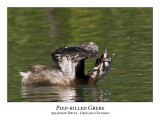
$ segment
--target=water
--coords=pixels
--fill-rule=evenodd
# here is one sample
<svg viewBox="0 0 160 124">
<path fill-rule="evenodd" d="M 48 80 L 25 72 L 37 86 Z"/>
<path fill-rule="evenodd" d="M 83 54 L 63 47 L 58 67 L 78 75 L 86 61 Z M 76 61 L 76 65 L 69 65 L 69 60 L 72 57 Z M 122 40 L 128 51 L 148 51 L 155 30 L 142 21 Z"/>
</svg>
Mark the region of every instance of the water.
<svg viewBox="0 0 160 124">
<path fill-rule="evenodd" d="M 71 102 L 148 102 L 153 101 L 152 63 L 153 59 L 152 50 L 152 8 L 8 8 L 8 102 L 25 101 L 34 101 Z M 18 72 L 21 70 L 28 70 L 29 66 L 38 64 L 45 65 L 53 64 L 53 62 L 50 53 L 63 46 L 74 45 L 78 45 L 84 42 L 88 42 L 90 41 L 95 42 L 99 47 L 101 53 L 103 53 L 105 48 L 108 48 L 109 55 L 116 51 L 117 55 L 114 59 L 109 75 L 100 80 L 96 85 L 65 86 L 35 87 L 26 87 L 21 85 L 21 78 Z M 86 60 L 85 67 L 85 74 L 93 67 L 96 58 L 91 58 Z"/>
</svg>

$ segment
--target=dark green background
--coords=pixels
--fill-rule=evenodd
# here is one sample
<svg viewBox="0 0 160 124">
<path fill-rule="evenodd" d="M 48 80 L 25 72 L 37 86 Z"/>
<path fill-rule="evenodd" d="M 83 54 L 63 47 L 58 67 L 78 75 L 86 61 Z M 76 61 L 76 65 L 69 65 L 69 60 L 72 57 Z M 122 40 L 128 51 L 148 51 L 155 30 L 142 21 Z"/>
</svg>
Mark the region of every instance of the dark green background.
<svg viewBox="0 0 160 124">
<path fill-rule="evenodd" d="M 8 101 L 65 101 L 82 101 L 87 102 L 100 101 L 123 102 L 121 101 L 129 102 L 149 102 L 153 101 L 152 80 L 152 60 L 153 56 L 152 49 L 152 22 L 153 8 L 8 8 Z M 99 81 L 97 85 L 71 86 L 33 87 L 23 87 L 21 84 L 21 78 L 18 72 L 21 70 L 27 70 L 30 65 L 41 64 L 47 65 L 53 63 L 50 53 L 62 46 L 74 45 L 78 45 L 84 42 L 88 42 L 90 41 L 95 42 L 99 47 L 101 54 L 107 46 L 110 55 L 116 50 L 117 54 L 112 64 L 111 71 L 108 76 Z M 87 60 L 86 61 L 86 67 L 85 71 L 86 73 L 93 67 L 96 58 L 92 58 Z"/>
</svg>

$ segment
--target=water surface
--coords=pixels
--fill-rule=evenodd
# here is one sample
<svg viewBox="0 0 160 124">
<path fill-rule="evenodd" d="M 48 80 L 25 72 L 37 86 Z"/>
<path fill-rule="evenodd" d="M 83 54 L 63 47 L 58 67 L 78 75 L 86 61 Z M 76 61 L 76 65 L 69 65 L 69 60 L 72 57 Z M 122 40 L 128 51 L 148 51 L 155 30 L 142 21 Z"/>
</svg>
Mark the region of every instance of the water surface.
<svg viewBox="0 0 160 124">
<path fill-rule="evenodd" d="M 152 8 L 8 8 L 8 102 L 25 101 L 36 101 L 71 102 L 146 102 L 150 102 L 153 100 L 152 87 L 152 33 Z M 89 41 L 95 42 L 99 47 L 101 54 L 107 46 L 110 55 L 116 51 L 117 55 L 113 61 L 111 70 L 109 75 L 100 80 L 96 85 L 65 86 L 37 87 L 26 87 L 21 85 L 21 78 L 18 72 L 21 70 L 27 70 L 29 66 L 38 64 L 45 65 L 53 64 L 53 62 L 50 54 L 58 48 L 61 47 L 71 45 L 78 45 L 84 42 L 91 42 Z M 93 67 L 96 58 L 91 58 L 86 60 L 85 66 L 85 74 Z"/>
</svg>

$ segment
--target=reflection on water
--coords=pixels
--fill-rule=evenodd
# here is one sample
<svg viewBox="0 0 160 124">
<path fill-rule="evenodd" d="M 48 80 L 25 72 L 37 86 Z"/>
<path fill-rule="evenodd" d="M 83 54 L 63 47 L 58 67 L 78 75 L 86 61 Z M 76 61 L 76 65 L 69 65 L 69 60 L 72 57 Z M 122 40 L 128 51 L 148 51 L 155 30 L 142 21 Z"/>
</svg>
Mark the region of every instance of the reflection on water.
<svg viewBox="0 0 160 124">
<path fill-rule="evenodd" d="M 22 86 L 22 98 L 27 101 L 28 98 L 30 102 L 31 101 L 45 101 L 62 102 L 77 102 L 75 101 L 82 102 L 88 102 L 90 101 L 95 102 L 100 101 L 102 102 L 109 101 L 109 98 L 110 92 L 106 90 L 103 90 L 103 89 L 96 86 L 90 86 L 84 85 L 86 86 L 74 86 L 76 87 L 68 86 L 61 86 L 43 87 L 36 87 Z"/>
<path fill-rule="evenodd" d="M 8 8 L 8 101 L 66 101 L 70 102 L 75 101 L 81 101 L 90 102 L 97 101 L 126 102 L 146 102 L 153 100 L 152 91 L 152 17 L 152 8 Z M 65 86 L 42 87 L 25 87 L 21 86 L 21 78 L 18 72 L 20 70 L 28 70 L 29 66 L 38 64 L 41 65 L 48 65 L 53 64 L 53 62 L 50 54 L 58 48 L 71 45 L 78 45 L 84 42 L 91 42 L 89 41 L 95 42 L 99 47 L 101 54 L 107 46 L 110 57 L 113 52 L 117 53 L 112 65 L 109 75 L 98 82 L 97 85 L 70 86 L 64 87 Z M 90 58 L 85 61 L 85 73 L 87 73 L 94 65 L 96 58 Z"/>
</svg>

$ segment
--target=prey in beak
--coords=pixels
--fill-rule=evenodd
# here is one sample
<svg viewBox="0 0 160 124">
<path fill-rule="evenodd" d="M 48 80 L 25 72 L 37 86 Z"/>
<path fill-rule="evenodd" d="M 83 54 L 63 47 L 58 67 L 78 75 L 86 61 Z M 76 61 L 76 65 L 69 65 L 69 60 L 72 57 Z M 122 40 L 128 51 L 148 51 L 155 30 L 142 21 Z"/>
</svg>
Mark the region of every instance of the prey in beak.
<svg viewBox="0 0 160 124">
<path fill-rule="evenodd" d="M 103 54 L 98 58 L 97 59 L 94 67 L 93 70 L 89 71 L 88 75 L 89 75 L 91 80 L 93 81 L 91 82 L 96 82 L 103 77 L 107 75 L 110 71 L 111 66 L 113 58 L 115 57 L 116 53 L 113 53 L 111 57 L 108 58 L 108 52 L 106 47 L 104 54 Z"/>
<path fill-rule="evenodd" d="M 109 58 L 108 59 L 107 52 L 107 48 L 106 48 L 104 53 L 103 56 L 102 60 L 105 62 L 108 62 L 110 64 L 111 63 L 113 58 L 115 57 L 116 53 L 116 52 L 112 54 L 113 55 Z"/>
</svg>

